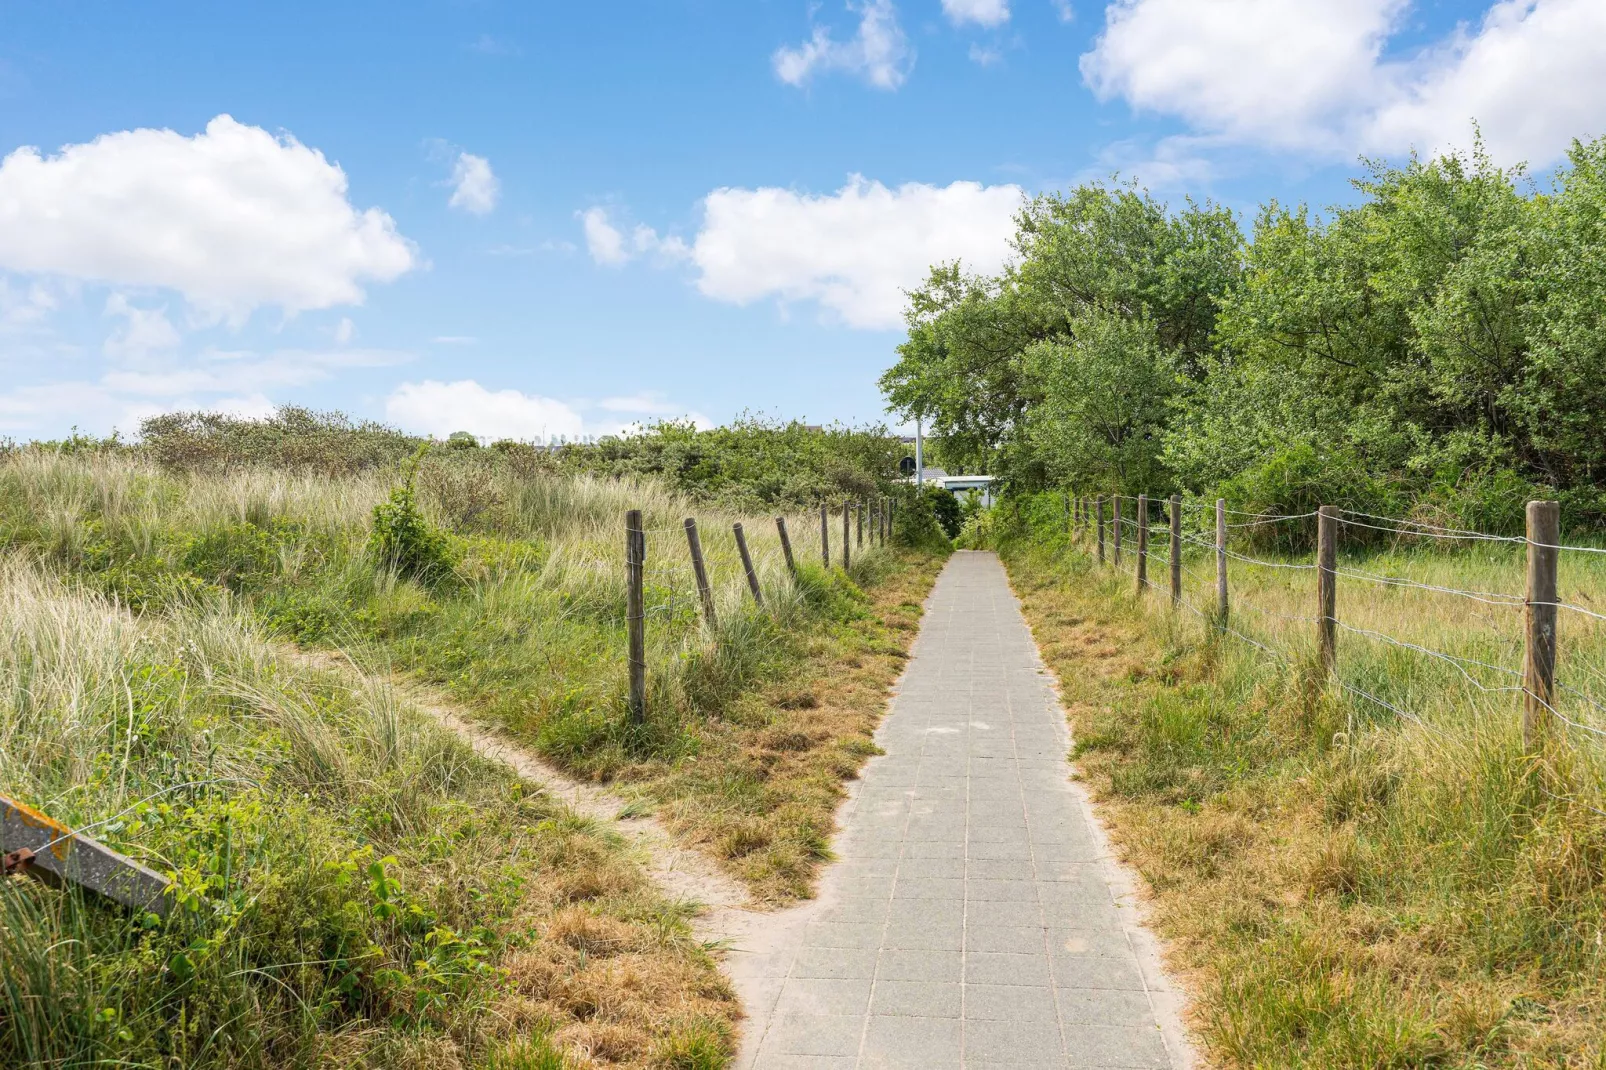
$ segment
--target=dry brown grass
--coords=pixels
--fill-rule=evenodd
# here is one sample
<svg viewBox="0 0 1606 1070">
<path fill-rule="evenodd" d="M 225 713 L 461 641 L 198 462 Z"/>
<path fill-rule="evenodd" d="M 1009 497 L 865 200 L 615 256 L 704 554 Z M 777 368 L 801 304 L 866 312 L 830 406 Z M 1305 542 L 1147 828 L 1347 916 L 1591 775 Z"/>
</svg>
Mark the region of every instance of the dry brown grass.
<svg viewBox="0 0 1606 1070">
<path fill-rule="evenodd" d="M 725 718 L 704 727 L 697 755 L 672 763 L 642 763 L 626 768 L 621 777 L 650 799 L 667 828 L 709 853 L 763 901 L 779 903 L 811 895 L 818 866 L 825 860 L 844 781 L 855 778 L 866 759 L 876 752 L 871 736 L 885 709 L 888 690 L 901 673 L 918 628 L 924 601 L 944 561 L 926 554 L 900 553 L 895 565 L 864 587 L 867 599 L 862 616 L 825 626 L 804 636 L 802 657 L 792 672 L 741 699 Z"/>
<path fill-rule="evenodd" d="M 1010 561 L 1012 578 L 1046 661 L 1058 676 L 1078 746 L 1077 763 L 1121 852 L 1149 884 L 1151 916 L 1194 999 L 1192 1024 L 1210 1065 L 1229 1067 L 1455 1067 L 1598 1068 L 1606 1064 L 1606 990 L 1596 972 L 1559 965 L 1576 905 L 1600 876 L 1596 863 L 1577 864 L 1591 836 L 1558 822 L 1525 836 L 1520 870 L 1503 891 L 1461 867 L 1478 868 L 1470 833 L 1463 853 L 1442 842 L 1410 859 L 1412 839 L 1399 828 L 1424 804 L 1414 796 L 1407 812 L 1389 803 L 1411 777 L 1414 794 L 1441 777 L 1397 741 L 1395 727 L 1359 731 L 1338 717 L 1331 696 L 1316 696 L 1285 674 L 1243 667 L 1250 654 L 1205 642 L 1196 618 L 1176 618 L 1158 599 L 1139 607 L 1119 580 L 1021 552 Z M 1443 820 L 1446 835 L 1456 835 L 1447 806 Z M 1521 937 L 1499 933 L 1529 923 Z"/>
</svg>

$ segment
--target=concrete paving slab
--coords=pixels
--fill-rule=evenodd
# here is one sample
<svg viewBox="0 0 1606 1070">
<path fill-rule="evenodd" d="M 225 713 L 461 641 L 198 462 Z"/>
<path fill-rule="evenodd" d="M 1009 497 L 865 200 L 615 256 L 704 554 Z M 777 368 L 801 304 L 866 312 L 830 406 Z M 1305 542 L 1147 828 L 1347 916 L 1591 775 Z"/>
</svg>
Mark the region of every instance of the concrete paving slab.
<svg viewBox="0 0 1606 1070">
<path fill-rule="evenodd" d="M 1066 720 L 1001 567 L 990 553 L 954 554 L 932 593 L 912 657 L 876 740 L 885 754 L 872 760 L 841 810 L 834 850 L 841 861 L 823 874 L 820 898 L 776 918 L 763 948 L 735 947 L 726 962 L 748 1009 L 739 1070 L 811 1068 L 1120 1068 L 1124 1070 L 1186 1070 L 1193 1060 L 1180 1026 L 1181 997 L 1160 968 L 1155 940 L 1138 922 L 1131 876 L 1115 864 L 1081 787 L 1070 780 Z"/>
</svg>

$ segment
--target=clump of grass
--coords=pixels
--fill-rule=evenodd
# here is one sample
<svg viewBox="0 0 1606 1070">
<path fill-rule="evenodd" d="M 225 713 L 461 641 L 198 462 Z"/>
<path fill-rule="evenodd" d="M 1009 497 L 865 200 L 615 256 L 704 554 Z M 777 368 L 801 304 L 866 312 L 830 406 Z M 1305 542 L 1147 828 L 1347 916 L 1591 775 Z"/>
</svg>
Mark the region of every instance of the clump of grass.
<svg viewBox="0 0 1606 1070">
<path fill-rule="evenodd" d="M 1130 576 L 1096 568 L 1079 551 L 1017 538 L 1004 544 L 1005 557 L 1049 664 L 1058 672 L 1079 743 L 1077 757 L 1128 856 L 1154 889 L 1154 916 L 1193 978 L 1200 1035 L 1214 1061 L 1229 1066 L 1394 1067 L 1442 1066 L 1584 1067 L 1606 1059 L 1600 1028 L 1606 876 L 1606 767 L 1589 739 L 1559 742 L 1536 761 L 1522 753 L 1518 698 L 1435 659 L 1349 633 L 1341 634 L 1339 679 L 1406 711 L 1405 717 L 1312 676 L 1314 624 L 1286 618 L 1312 615 L 1315 596 L 1285 570 L 1234 568 L 1234 627 L 1291 655 L 1284 664 L 1232 637 L 1220 637 L 1160 595 L 1138 600 Z M 1342 582 L 1339 615 L 1354 626 L 1497 665 L 1514 652 L 1509 618 L 1443 595 Z M 1345 565 L 1454 588 L 1508 591 L 1519 574 L 1510 559 L 1392 551 L 1346 560 Z M 1594 673 L 1605 650 L 1591 628 L 1574 629 L 1564 656 L 1579 674 Z M 1189 577 L 1188 598 L 1208 597 L 1206 584 Z M 1580 595 L 1595 577 L 1574 572 Z"/>
</svg>

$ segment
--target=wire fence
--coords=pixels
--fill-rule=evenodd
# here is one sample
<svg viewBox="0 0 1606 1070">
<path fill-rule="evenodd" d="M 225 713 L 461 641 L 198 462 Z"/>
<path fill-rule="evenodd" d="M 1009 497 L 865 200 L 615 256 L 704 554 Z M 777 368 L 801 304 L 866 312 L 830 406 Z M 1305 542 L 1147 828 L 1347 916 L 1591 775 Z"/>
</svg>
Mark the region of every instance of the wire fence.
<svg viewBox="0 0 1606 1070">
<path fill-rule="evenodd" d="M 774 610 L 781 595 L 796 595 L 802 567 L 849 568 L 854 560 L 891 544 L 897 510 L 895 498 L 871 498 L 825 506 L 814 512 L 730 522 L 730 526 L 704 527 L 693 517 L 679 523 L 646 525 L 639 509 L 626 513 L 623 557 L 630 687 L 629 706 L 633 720 L 646 716 L 646 643 L 648 627 L 672 628 L 683 635 L 701 627 L 717 643 L 719 616 L 733 609 L 733 597 L 749 602 L 756 611 Z"/>
<path fill-rule="evenodd" d="M 1588 685 L 1606 686 L 1606 672 L 1585 654 L 1606 667 L 1606 650 L 1597 621 L 1606 621 L 1606 613 L 1558 595 L 1558 564 L 1573 554 L 1606 554 L 1606 548 L 1568 544 L 1559 538 L 1559 513 L 1554 502 L 1529 503 L 1527 535 L 1507 536 L 1331 507 L 1294 514 L 1249 513 L 1207 503 L 1118 495 L 1074 500 L 1072 532 L 1080 544 L 1096 538 L 1100 560 L 1133 574 L 1140 595 L 1169 593 L 1173 605 L 1199 617 L 1220 634 L 1233 637 L 1287 665 L 1324 673 L 1339 690 L 1439 734 L 1444 730 L 1392 690 L 1410 691 L 1419 670 L 1390 661 L 1383 696 L 1348 677 L 1338 638 L 1445 671 L 1450 683 L 1473 695 L 1521 698 L 1525 746 L 1536 751 L 1557 727 L 1578 739 L 1606 740 L 1606 705 Z M 1401 540 L 1426 539 L 1464 544 L 1491 543 L 1522 552 L 1508 572 L 1525 587 L 1519 592 L 1387 574 L 1337 559 L 1339 533 L 1350 528 L 1390 534 Z M 1269 526 L 1317 523 L 1317 549 L 1311 559 L 1262 557 L 1232 544 Z M 1444 649 L 1409 634 L 1396 634 L 1368 618 L 1386 616 L 1429 631 L 1460 612 L 1476 617 L 1482 628 L 1450 630 L 1469 645 L 1493 649 L 1493 656 Z M 1575 619 L 1595 648 L 1567 659 L 1558 657 L 1558 613 Z M 1217 595 L 1212 610 L 1201 608 L 1191 596 L 1206 589 Z M 1246 587 L 1284 604 L 1262 606 L 1243 594 Z M 1558 667 L 1587 683 L 1583 688 L 1559 679 Z M 1239 611 L 1248 611 L 1254 635 L 1237 625 Z M 1398 602 L 1411 596 L 1430 600 L 1417 607 Z M 1214 561 L 1214 576 L 1197 569 L 1201 561 Z M 1511 626 L 1521 629 L 1520 638 L 1502 636 Z M 1509 655 L 1520 655 L 1520 665 L 1501 663 Z M 1386 607 L 1375 599 L 1385 591 L 1391 596 Z M 1285 603 L 1305 601 L 1310 612 Z"/>
</svg>

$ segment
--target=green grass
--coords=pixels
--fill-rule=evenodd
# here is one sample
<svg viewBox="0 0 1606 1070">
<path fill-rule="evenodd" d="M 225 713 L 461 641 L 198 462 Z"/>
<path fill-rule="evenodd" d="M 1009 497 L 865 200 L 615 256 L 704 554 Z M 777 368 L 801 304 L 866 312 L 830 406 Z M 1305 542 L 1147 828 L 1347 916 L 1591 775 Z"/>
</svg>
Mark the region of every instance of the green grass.
<svg viewBox="0 0 1606 1070">
<path fill-rule="evenodd" d="M 1448 663 L 1362 635 L 1340 631 L 1337 679 L 1406 711 L 1408 718 L 1321 679 L 1314 666 L 1314 621 L 1315 594 L 1313 574 L 1232 562 L 1233 627 L 1287 654 L 1286 663 L 1212 629 L 1157 591 L 1139 599 L 1132 574 L 1092 565 L 1087 545 L 1069 545 L 1052 518 L 1029 531 L 1030 508 L 1019 526 L 997 519 L 994 532 L 1049 663 L 1059 673 L 1078 741 L 1078 758 L 1125 851 L 1155 892 L 1154 916 L 1196 992 L 1196 1026 L 1212 1063 L 1237 1067 L 1600 1067 L 1606 1063 L 1606 797 L 1602 742 L 1584 733 L 1556 732 L 1540 755 L 1523 753 L 1520 699 L 1503 673 L 1471 667 L 1471 680 Z M 1337 615 L 1352 626 L 1463 657 L 1520 667 L 1520 611 L 1436 593 L 1341 579 Z M 1521 591 L 1520 550 L 1477 548 L 1452 554 L 1421 546 L 1352 547 L 1340 566 L 1465 590 Z M 1587 690 L 1606 660 L 1602 634 L 1586 618 L 1563 617 L 1561 677 Z M 1606 575 L 1594 554 L 1564 560 L 1562 598 L 1577 602 L 1606 592 Z M 1211 596 L 1212 565 L 1190 559 L 1185 595 L 1202 607 Z M 1598 723 L 1587 704 L 1569 697 L 1563 712 Z"/>
<path fill-rule="evenodd" d="M 792 518 L 798 576 L 786 572 L 772 517 L 740 517 L 639 482 L 516 470 L 471 453 L 426 457 L 415 474 L 416 515 L 397 504 L 388 530 L 428 538 L 434 563 L 421 568 L 371 537 L 375 507 L 393 498 L 398 472 L 372 469 L 331 476 L 266 469 L 167 471 L 138 451 L 59 452 L 25 447 L 0 456 L 0 543 L 6 554 L 9 645 L 0 655 L 0 788 L 73 823 L 100 821 L 154 794 L 152 801 L 100 830 L 115 847 L 178 876 L 186 906 L 163 927 L 24 882 L 9 882 L 7 935 L 25 934 L 0 951 L 0 1053 L 60 1066 L 120 1058 L 128 1065 L 601 1065 L 695 1067 L 722 1065 L 731 1048 L 737 1008 L 709 957 L 689 939 L 684 908 L 662 901 L 618 841 L 550 804 L 418 717 L 383 685 L 393 672 L 427 683 L 580 776 L 616 779 L 625 794 L 770 899 L 808 894 L 842 784 L 874 749 L 869 739 L 939 558 L 866 548 L 849 571 L 818 566 L 817 520 Z M 630 507 L 646 514 L 649 708 L 641 725 L 626 716 L 623 514 Z M 719 624 L 701 621 L 680 520 L 700 518 Z M 319 674 L 282 655 L 288 645 L 345 649 L 368 674 Z M 743 520 L 766 600 L 754 607 L 729 529 Z"/>
<path fill-rule="evenodd" d="M 0 568 L 0 786 L 26 800 L 174 877 L 174 910 L 165 923 L 19 877 L 0 888 L 0 1063 L 47 1066 L 469 1066 L 505 1041 L 518 966 L 566 910 L 614 920 L 641 968 L 674 979 L 675 999 L 645 1000 L 601 1018 L 631 1035 L 642 1056 L 676 1029 L 727 1044 L 733 1007 L 710 962 L 690 938 L 683 916 L 661 900 L 606 835 L 574 820 L 405 706 L 377 682 L 318 674 L 284 661 L 254 621 L 218 603 L 136 619 L 106 600 L 15 561 Z M 589 1027 L 541 990 L 535 1002 L 549 1008 L 531 1039 Z M 568 955 L 568 984 L 586 974 L 580 956 Z"/>
</svg>

